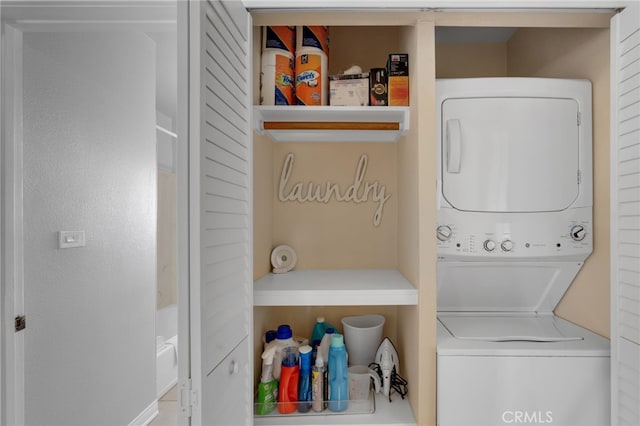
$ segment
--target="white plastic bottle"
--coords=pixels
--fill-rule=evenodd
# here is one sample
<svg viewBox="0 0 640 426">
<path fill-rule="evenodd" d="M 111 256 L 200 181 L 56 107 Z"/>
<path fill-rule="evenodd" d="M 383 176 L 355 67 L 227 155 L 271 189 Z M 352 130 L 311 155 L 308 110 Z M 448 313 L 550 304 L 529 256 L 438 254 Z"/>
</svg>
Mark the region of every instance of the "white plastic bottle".
<svg viewBox="0 0 640 426">
<path fill-rule="evenodd" d="M 277 330 L 276 339 L 272 343 L 276 348 L 273 364 L 273 375 L 276 380 L 280 380 L 280 376 L 283 353 L 284 348 L 291 347 L 297 348 L 299 346 L 293 338 L 293 334 L 291 329 L 289 325 L 285 324 L 279 326 Z"/>
<path fill-rule="evenodd" d="M 318 348 L 317 353 L 322 355 L 322 360 L 328 360 L 328 356 L 329 348 L 331 344 L 331 337 L 335 332 L 335 328 L 328 328 L 325 333 Z"/>
</svg>

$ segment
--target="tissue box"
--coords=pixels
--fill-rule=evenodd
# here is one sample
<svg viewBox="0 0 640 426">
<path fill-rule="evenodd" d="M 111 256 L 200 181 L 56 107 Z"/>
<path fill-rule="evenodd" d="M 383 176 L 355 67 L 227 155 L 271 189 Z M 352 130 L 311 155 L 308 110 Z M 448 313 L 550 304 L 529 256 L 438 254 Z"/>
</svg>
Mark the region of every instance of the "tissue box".
<svg viewBox="0 0 640 426">
<path fill-rule="evenodd" d="M 369 106 L 369 73 L 362 73 L 360 74 L 348 74 L 329 76 L 329 104 L 332 106 Z"/>
</svg>

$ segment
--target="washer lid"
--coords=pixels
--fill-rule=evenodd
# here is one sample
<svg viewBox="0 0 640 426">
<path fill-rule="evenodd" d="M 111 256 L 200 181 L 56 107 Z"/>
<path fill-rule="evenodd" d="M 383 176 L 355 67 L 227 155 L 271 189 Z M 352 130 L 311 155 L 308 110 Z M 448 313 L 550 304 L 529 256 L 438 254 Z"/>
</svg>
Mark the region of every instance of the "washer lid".
<svg viewBox="0 0 640 426">
<path fill-rule="evenodd" d="M 525 312 L 552 313 L 582 266 L 582 262 L 573 261 L 565 262 L 504 262 L 488 261 L 484 262 L 440 261 L 437 266 L 437 312 Z"/>
<path fill-rule="evenodd" d="M 456 338 L 466 340 L 472 340 L 496 342 L 522 341 L 535 342 L 554 342 L 583 340 L 583 337 L 575 335 L 568 335 L 560 330 L 556 322 L 556 317 L 551 315 L 539 316 L 508 317 L 488 315 L 484 316 L 474 316 L 472 320 L 464 316 L 440 316 L 439 319 L 449 332 Z"/>
</svg>

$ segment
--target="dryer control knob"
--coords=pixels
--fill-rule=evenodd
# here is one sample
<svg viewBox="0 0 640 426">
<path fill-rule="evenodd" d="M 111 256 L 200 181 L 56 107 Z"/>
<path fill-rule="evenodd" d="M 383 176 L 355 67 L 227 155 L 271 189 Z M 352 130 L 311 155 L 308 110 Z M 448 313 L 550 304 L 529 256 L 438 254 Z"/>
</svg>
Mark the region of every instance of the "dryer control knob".
<svg viewBox="0 0 640 426">
<path fill-rule="evenodd" d="M 575 241 L 582 241 L 585 237 L 586 235 L 586 231 L 583 225 L 574 225 L 571 229 L 570 234 L 571 238 Z"/>
<path fill-rule="evenodd" d="M 504 240 L 501 244 L 501 249 L 506 252 L 508 252 L 512 250 L 513 248 L 513 242 L 510 240 Z"/>
<path fill-rule="evenodd" d="M 492 240 L 485 240 L 483 245 L 485 250 L 489 252 L 493 251 L 496 247 L 496 242 Z"/>
<path fill-rule="evenodd" d="M 452 234 L 452 231 L 450 226 L 446 225 L 441 225 L 437 227 L 436 232 L 437 239 L 444 242 L 449 240 Z"/>
</svg>

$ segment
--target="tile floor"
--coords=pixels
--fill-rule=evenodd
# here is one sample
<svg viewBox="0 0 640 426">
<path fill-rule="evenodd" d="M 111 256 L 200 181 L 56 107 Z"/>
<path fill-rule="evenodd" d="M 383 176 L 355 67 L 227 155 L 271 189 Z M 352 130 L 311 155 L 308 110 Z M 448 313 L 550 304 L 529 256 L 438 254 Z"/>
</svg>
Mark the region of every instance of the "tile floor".
<svg viewBox="0 0 640 426">
<path fill-rule="evenodd" d="M 177 403 L 177 384 L 167 392 L 158 402 L 158 406 L 159 414 L 150 422 L 148 426 L 177 426 L 177 416 L 178 412 Z"/>
</svg>

